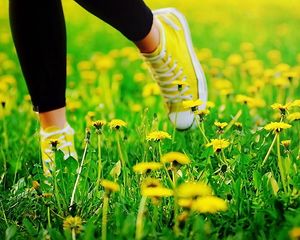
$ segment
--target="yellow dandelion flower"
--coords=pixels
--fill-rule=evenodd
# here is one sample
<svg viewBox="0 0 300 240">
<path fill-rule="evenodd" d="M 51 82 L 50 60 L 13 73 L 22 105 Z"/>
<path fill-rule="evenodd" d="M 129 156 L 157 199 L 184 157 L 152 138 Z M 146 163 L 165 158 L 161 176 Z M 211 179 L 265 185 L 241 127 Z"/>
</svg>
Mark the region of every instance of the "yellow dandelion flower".
<svg viewBox="0 0 300 240">
<path fill-rule="evenodd" d="M 106 123 L 106 121 L 104 120 L 96 120 L 98 121 L 94 121 L 92 125 L 98 130 L 101 130 L 102 128 Z"/>
<path fill-rule="evenodd" d="M 300 112 L 294 112 L 296 113 L 292 113 L 287 116 L 287 119 L 291 122 L 300 120 Z"/>
<path fill-rule="evenodd" d="M 243 59 L 241 55 L 237 54 L 231 54 L 228 58 L 227 60 L 230 65 L 236 66 L 240 65 L 243 61 Z"/>
<path fill-rule="evenodd" d="M 236 102 L 241 103 L 247 104 L 252 101 L 253 101 L 253 98 L 250 97 L 245 95 L 239 94 L 235 96 L 237 97 L 235 98 Z"/>
<path fill-rule="evenodd" d="M 104 179 L 100 182 L 100 185 L 104 187 L 106 191 L 111 192 L 115 192 L 119 191 L 120 188 L 118 184 L 114 182 Z"/>
<path fill-rule="evenodd" d="M 215 103 L 211 101 L 207 101 L 206 106 L 209 111 L 210 109 L 215 107 Z"/>
<path fill-rule="evenodd" d="M 272 122 L 268 124 L 264 127 L 265 130 L 277 132 L 278 133 L 282 131 L 283 129 L 287 129 L 291 127 L 291 125 L 283 122 Z"/>
<path fill-rule="evenodd" d="M 230 81 L 226 79 L 222 79 L 219 78 L 211 80 L 214 82 L 214 87 L 218 90 L 229 89 L 233 89 L 233 87 L 231 81 Z"/>
<path fill-rule="evenodd" d="M 284 104 L 284 105 L 279 103 L 275 103 L 271 105 L 271 108 L 275 110 L 279 110 L 281 113 L 281 115 L 285 115 L 288 109 L 290 108 L 291 104 L 291 103 Z"/>
<path fill-rule="evenodd" d="M 161 159 L 161 162 L 164 163 L 172 163 L 176 165 L 178 164 L 181 165 L 189 164 L 190 163 L 190 159 L 184 154 L 179 152 L 171 152 L 164 154 Z"/>
<path fill-rule="evenodd" d="M 173 196 L 173 190 L 167 188 L 161 187 L 147 187 L 149 188 L 144 188 L 142 191 L 142 195 L 146 197 L 155 197 L 153 198 L 168 197 Z"/>
<path fill-rule="evenodd" d="M 178 205 L 184 208 L 191 208 L 194 200 L 189 198 L 181 198 L 179 199 L 178 200 Z"/>
<path fill-rule="evenodd" d="M 192 100 L 183 101 L 183 103 L 182 103 L 184 108 L 188 109 L 189 107 L 192 111 L 196 111 L 198 107 L 199 106 L 203 104 L 203 102 L 199 99 L 195 100 L 196 101 Z"/>
<path fill-rule="evenodd" d="M 291 103 L 291 107 L 300 107 L 300 99 L 298 99 L 296 100 Z"/>
<path fill-rule="evenodd" d="M 49 143 L 53 149 L 57 149 L 57 148 L 59 144 L 60 143 L 58 139 L 52 138 L 54 139 L 49 139 Z"/>
<path fill-rule="evenodd" d="M 134 166 L 133 167 L 134 172 L 142 174 L 144 174 L 154 170 L 160 170 L 158 169 L 162 168 L 162 164 L 157 162 L 142 162 L 140 163 L 139 163 Z"/>
<path fill-rule="evenodd" d="M 109 122 L 109 127 L 112 129 L 117 129 L 117 130 L 121 128 L 122 127 L 126 127 L 127 125 L 128 124 L 124 121 L 120 119 L 114 119 Z"/>
<path fill-rule="evenodd" d="M 112 78 L 114 80 L 112 81 L 121 82 L 119 81 L 123 80 L 123 75 L 119 73 L 115 73 L 117 74 L 114 74 Z"/>
<path fill-rule="evenodd" d="M 147 188 L 151 188 L 162 187 L 162 186 L 159 179 L 152 178 L 148 177 L 149 178 L 144 179 L 141 184 L 141 188 L 142 190 Z"/>
<path fill-rule="evenodd" d="M 54 195 L 51 193 L 43 193 L 42 196 L 44 198 L 50 198 Z"/>
<path fill-rule="evenodd" d="M 218 152 L 222 150 L 220 149 L 224 149 L 227 148 L 230 144 L 231 143 L 227 140 L 223 139 L 212 139 L 210 143 L 206 144 L 207 147 L 212 146 L 214 151 L 214 152 Z"/>
<path fill-rule="evenodd" d="M 169 133 L 162 131 L 155 131 L 150 133 L 146 136 L 146 140 L 149 141 L 153 141 L 157 142 L 164 139 L 171 139 L 171 135 Z"/>
<path fill-rule="evenodd" d="M 290 146 L 291 142 L 291 140 L 282 140 L 281 143 L 285 148 L 288 148 Z"/>
<path fill-rule="evenodd" d="M 38 181 L 34 180 L 33 182 L 32 180 L 32 185 L 35 190 L 39 189 L 40 187 L 40 183 L 39 185 Z"/>
<path fill-rule="evenodd" d="M 194 198 L 203 196 L 207 196 L 212 194 L 212 189 L 206 184 L 202 182 L 187 182 L 182 184 L 177 188 L 176 192 L 178 197 L 183 198 Z"/>
<path fill-rule="evenodd" d="M 79 234 L 82 230 L 82 221 L 80 217 L 78 216 L 72 217 L 74 216 L 69 216 L 65 218 L 63 222 L 63 226 L 64 230 L 70 230 L 70 231 L 74 230 L 76 234 Z"/>
<path fill-rule="evenodd" d="M 201 197 L 194 201 L 192 205 L 192 210 L 201 213 L 213 213 L 211 214 L 221 211 L 226 211 L 228 208 L 227 204 L 223 199 L 213 196 L 203 196 L 205 197 Z"/>
<path fill-rule="evenodd" d="M 157 85 L 159 84 L 154 83 L 150 83 L 146 85 L 145 85 L 143 89 L 143 94 L 142 92 L 143 97 L 147 97 L 151 96 L 160 95 L 161 91 L 159 86 Z"/>
<path fill-rule="evenodd" d="M 293 229 L 289 231 L 289 235 L 292 240 L 296 240 L 300 239 L 300 227 L 294 227 Z"/>
<path fill-rule="evenodd" d="M 141 112 L 142 110 L 142 105 L 135 103 L 131 105 L 130 108 L 132 112 Z"/>
<path fill-rule="evenodd" d="M 141 72 L 136 73 L 134 74 L 134 78 L 135 82 L 141 82 L 145 80 L 146 78 L 145 74 Z"/>
<path fill-rule="evenodd" d="M 273 80 L 273 85 L 279 88 L 288 88 L 290 85 L 290 83 L 288 79 L 281 77 L 279 77 Z"/>
<path fill-rule="evenodd" d="M 207 109 L 202 109 L 204 110 L 197 110 L 194 112 L 195 114 L 200 116 L 203 117 L 209 114 L 211 112 Z"/>
<path fill-rule="evenodd" d="M 282 75 L 285 77 L 290 81 L 292 81 L 294 79 L 299 77 L 299 74 L 295 71 L 290 71 L 286 72 Z"/>
<path fill-rule="evenodd" d="M 221 129 L 223 129 L 229 124 L 225 122 L 220 122 L 216 121 L 215 123 L 214 121 L 214 125 Z"/>
</svg>

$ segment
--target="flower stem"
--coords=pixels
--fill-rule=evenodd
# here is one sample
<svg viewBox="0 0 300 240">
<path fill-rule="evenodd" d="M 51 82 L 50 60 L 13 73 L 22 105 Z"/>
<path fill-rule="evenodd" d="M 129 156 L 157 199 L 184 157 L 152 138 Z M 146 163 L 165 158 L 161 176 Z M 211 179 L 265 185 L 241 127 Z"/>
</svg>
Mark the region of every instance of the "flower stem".
<svg viewBox="0 0 300 240">
<path fill-rule="evenodd" d="M 128 181 L 127 180 L 127 173 L 126 168 L 125 161 L 122 150 L 120 142 L 120 134 L 121 133 L 117 132 L 117 144 L 119 156 L 121 161 L 121 165 L 123 174 L 122 173 L 123 179 L 123 183 L 124 187 L 127 186 Z"/>
<path fill-rule="evenodd" d="M 72 193 L 69 207 L 69 211 L 72 207 L 74 203 L 75 195 L 75 194 L 79 181 L 83 166 L 85 158 L 86 158 L 87 150 L 89 144 L 90 134 L 87 130 L 85 141 L 86 142 L 85 144 L 84 151 L 81 163 L 77 173 L 77 176 Z"/>
<path fill-rule="evenodd" d="M 273 140 L 264 159 L 263 162 L 262 162 L 260 167 L 263 167 L 269 156 L 274 145 L 277 138 L 277 134 L 278 135 L 276 132 Z"/>
<path fill-rule="evenodd" d="M 174 192 L 174 231 L 176 236 L 179 236 L 180 230 L 179 230 L 178 213 L 177 196 L 176 191 L 175 191 Z M 174 191 L 176 187 L 177 180 L 177 177 L 176 168 L 173 168 L 172 171 L 173 179 L 173 183 Z"/>
<path fill-rule="evenodd" d="M 98 145 L 98 169 L 97 184 L 99 184 L 101 176 L 102 176 L 102 166 L 101 151 L 101 135 L 102 134 L 98 133 L 98 139 L 97 137 Z"/>
<path fill-rule="evenodd" d="M 143 196 L 142 196 L 139 207 L 136 223 L 136 240 L 138 240 L 142 239 L 143 233 L 143 218 L 145 210 L 147 199 L 147 197 Z"/>
<path fill-rule="evenodd" d="M 101 233 L 102 235 L 102 240 L 106 240 L 107 238 L 107 218 L 108 208 L 109 198 L 107 194 L 105 194 L 104 197 L 103 201 L 103 205 L 102 222 L 102 229 Z"/>
<path fill-rule="evenodd" d="M 278 161 L 278 165 L 280 173 L 281 178 L 284 191 L 286 194 L 287 190 L 286 177 L 286 173 L 285 168 L 282 161 L 280 150 L 280 138 L 278 133 L 277 136 L 278 134 L 277 139 L 277 151 Z"/>
<path fill-rule="evenodd" d="M 72 228 L 72 240 L 76 240 L 76 233 L 74 228 Z"/>
<path fill-rule="evenodd" d="M 52 228 L 51 223 L 50 213 L 50 209 L 48 205 L 47 208 L 47 216 L 48 224 L 48 228 Z"/>
<path fill-rule="evenodd" d="M 203 136 L 205 141 L 205 143 L 209 143 L 209 142 L 208 138 L 207 138 L 205 133 L 203 129 L 200 127 L 204 125 L 200 125 L 199 119 L 196 117 L 195 117 L 197 124 L 197 125 L 199 129 L 199 130 Z"/>
</svg>

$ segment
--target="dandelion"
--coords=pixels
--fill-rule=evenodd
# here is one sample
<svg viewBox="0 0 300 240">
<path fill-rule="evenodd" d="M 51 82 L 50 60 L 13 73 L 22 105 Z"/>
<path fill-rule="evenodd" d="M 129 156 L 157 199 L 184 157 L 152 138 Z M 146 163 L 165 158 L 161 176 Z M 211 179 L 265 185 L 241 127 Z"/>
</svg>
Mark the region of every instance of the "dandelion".
<svg viewBox="0 0 300 240">
<path fill-rule="evenodd" d="M 120 190 L 120 188 L 118 184 L 114 182 L 104 179 L 103 179 L 100 184 L 101 186 L 105 188 L 106 191 L 109 195 L 112 192 L 116 192 Z"/>
<path fill-rule="evenodd" d="M 141 184 L 141 188 L 143 192 L 143 189 L 150 188 L 161 187 L 161 184 L 159 180 L 154 178 L 149 178 L 149 177 L 145 179 L 144 179 L 142 183 Z"/>
<path fill-rule="evenodd" d="M 56 151 L 59 144 L 59 140 L 57 139 L 49 139 L 49 143 L 51 146 L 53 151 Z"/>
<path fill-rule="evenodd" d="M 121 128 L 122 127 L 126 127 L 127 125 L 128 124 L 124 121 L 120 119 L 114 119 L 109 122 L 109 126 L 111 129 L 115 129 L 117 130 Z"/>
<path fill-rule="evenodd" d="M 287 116 L 287 120 L 289 120 L 291 122 L 295 121 L 299 121 L 300 119 L 300 112 L 294 112 L 296 113 L 292 113 Z"/>
<path fill-rule="evenodd" d="M 112 192 L 116 192 L 120 190 L 120 188 L 118 184 L 114 182 L 104 179 L 103 179 L 100 184 L 102 186 L 105 188 L 105 193 L 103 198 L 102 221 L 102 227 L 101 231 L 102 237 L 103 240 L 106 240 L 107 236 L 107 217 L 109 201 L 109 197 Z"/>
<path fill-rule="evenodd" d="M 291 103 L 291 107 L 300 107 L 300 99 L 298 99 L 296 100 Z"/>
<path fill-rule="evenodd" d="M 289 235 L 292 240 L 299 240 L 300 238 L 300 227 L 295 227 L 289 231 Z"/>
<path fill-rule="evenodd" d="M 207 101 L 206 106 L 208 110 L 209 110 L 215 107 L 215 103 L 211 101 Z"/>
<path fill-rule="evenodd" d="M 291 142 L 291 140 L 285 140 L 281 141 L 281 144 L 286 148 L 288 148 L 290 146 Z"/>
<path fill-rule="evenodd" d="M 142 239 L 143 235 L 143 218 L 146 206 L 148 196 L 149 197 L 155 202 L 160 198 L 163 197 L 168 197 L 173 195 L 173 191 L 169 189 L 159 186 L 157 187 L 150 187 L 142 188 L 142 197 L 139 206 L 139 208 L 136 223 L 136 239 Z"/>
<path fill-rule="evenodd" d="M 65 218 L 63 222 L 63 229 L 69 231 L 71 231 L 72 235 L 72 239 L 76 239 L 76 234 L 78 234 L 83 230 L 82 225 L 82 219 L 78 216 L 72 217 L 74 216 L 69 216 Z"/>
<path fill-rule="evenodd" d="M 33 189 L 37 190 L 38 189 L 40 188 L 40 183 L 39 185 L 38 181 L 34 180 L 33 182 L 32 180 L 32 185 Z"/>
<path fill-rule="evenodd" d="M 275 132 L 278 133 L 282 131 L 283 129 L 287 129 L 291 127 L 291 125 L 283 122 L 272 122 L 268 124 L 264 127 L 265 130 L 272 131 L 275 133 Z"/>
<path fill-rule="evenodd" d="M 194 199 L 188 198 L 180 198 L 179 200 L 178 198 L 177 204 L 182 207 L 188 209 L 190 209 L 192 206 Z"/>
<path fill-rule="evenodd" d="M 158 142 L 164 139 L 171 139 L 171 135 L 169 133 L 162 131 L 155 131 L 150 133 L 146 136 L 146 140 L 149 141 L 153 141 Z"/>
<path fill-rule="evenodd" d="M 227 140 L 223 139 L 212 139 L 210 143 L 206 144 L 207 147 L 212 146 L 214 151 L 215 152 L 219 152 L 223 149 L 227 148 L 230 144 L 231 143 Z"/>
<path fill-rule="evenodd" d="M 190 109 L 194 112 L 196 111 L 199 106 L 203 104 L 203 102 L 199 99 L 195 100 L 191 100 L 183 101 L 183 107 L 186 109 Z"/>
<path fill-rule="evenodd" d="M 234 126 L 236 129 L 236 130 L 241 131 L 243 126 L 242 123 L 238 122 L 236 122 L 235 121 Z"/>
<path fill-rule="evenodd" d="M 101 149 L 101 139 L 102 129 L 106 122 L 105 120 L 96 120 L 98 121 L 94 121 L 92 124 L 95 128 L 96 129 L 97 137 L 98 156 L 98 169 L 97 182 L 99 182 L 102 174 L 102 166 Z"/>
<path fill-rule="evenodd" d="M 159 87 L 156 83 L 150 83 L 146 85 L 145 85 L 143 89 L 142 95 L 143 97 L 147 97 L 151 96 L 160 95 L 161 91 Z"/>
<path fill-rule="evenodd" d="M 164 163 L 171 163 L 176 166 L 179 165 L 185 165 L 190 163 L 190 159 L 184 154 L 179 152 L 170 152 L 168 153 L 163 155 L 161 159 L 161 162 Z"/>
<path fill-rule="evenodd" d="M 281 115 L 284 116 L 285 116 L 287 112 L 290 107 L 291 104 L 289 103 L 284 105 L 279 103 L 275 103 L 271 105 L 271 108 L 275 110 L 280 110 Z"/>
<path fill-rule="evenodd" d="M 155 170 L 159 170 L 162 166 L 162 164 L 161 163 L 153 162 L 144 162 L 136 164 L 133 168 L 134 172 L 142 174 L 148 173 Z"/>
<path fill-rule="evenodd" d="M 205 110 L 196 110 L 194 113 L 194 114 L 199 116 L 199 121 L 202 122 L 206 119 L 204 118 L 211 112 L 207 109 L 203 109 Z"/>
<path fill-rule="evenodd" d="M 176 193 L 179 198 L 189 198 L 193 199 L 195 198 L 204 196 L 208 196 L 212 194 L 212 189 L 206 184 L 202 182 L 187 182 L 182 184 L 177 188 Z"/>
<path fill-rule="evenodd" d="M 270 147 L 263 161 L 261 166 L 263 166 L 269 156 L 274 145 L 276 140 L 277 140 L 277 148 L 278 166 L 279 170 L 283 187 L 285 193 L 287 190 L 288 182 L 287 184 L 288 179 L 286 170 L 283 164 L 280 151 L 280 134 L 279 134 L 283 129 L 287 129 L 291 127 L 291 125 L 283 122 L 272 122 L 268 124 L 267 124 L 264 128 L 269 131 L 273 131 L 274 135 L 275 135 Z"/>
<path fill-rule="evenodd" d="M 223 199 L 213 196 L 203 196 L 205 197 L 201 197 L 194 201 L 192 205 L 192 210 L 201 213 L 209 213 L 213 214 L 220 211 L 226 211 L 228 208 L 227 204 Z"/>
<path fill-rule="evenodd" d="M 94 121 L 95 116 L 96 116 L 95 112 L 90 112 L 92 111 L 88 112 L 86 116 L 85 117 L 87 127 L 90 127 Z"/>
<path fill-rule="evenodd" d="M 97 120 L 95 121 L 91 124 L 95 127 L 97 131 L 101 132 L 102 127 L 106 124 L 106 121 L 104 120 Z"/>
<path fill-rule="evenodd" d="M 168 197 L 173 196 L 173 190 L 163 187 L 147 187 L 149 188 L 144 188 L 142 191 L 142 195 L 146 197 L 151 197 L 155 198 Z"/>
<path fill-rule="evenodd" d="M 225 122 L 220 122 L 216 121 L 215 123 L 214 121 L 214 125 L 218 127 L 218 128 L 217 132 L 221 134 L 222 132 L 223 134 L 223 129 L 229 124 Z"/>
</svg>

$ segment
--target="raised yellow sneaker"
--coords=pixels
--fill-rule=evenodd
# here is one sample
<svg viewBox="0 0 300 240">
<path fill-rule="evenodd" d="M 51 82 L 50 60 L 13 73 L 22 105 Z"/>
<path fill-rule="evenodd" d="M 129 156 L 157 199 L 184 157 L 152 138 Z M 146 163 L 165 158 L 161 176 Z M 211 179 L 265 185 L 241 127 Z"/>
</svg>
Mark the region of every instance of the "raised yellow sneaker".
<svg viewBox="0 0 300 240">
<path fill-rule="evenodd" d="M 185 108 L 183 102 L 192 100 L 195 101 L 200 99 L 203 104 L 196 108 L 199 109 L 204 109 L 207 101 L 207 89 L 205 76 L 194 50 L 188 25 L 184 16 L 177 10 L 173 8 L 167 8 L 154 11 L 154 16 L 158 23 L 160 30 L 160 46 L 152 53 L 143 53 L 145 60 L 149 63 L 150 69 L 155 79 L 159 85 L 168 109 L 169 113 L 168 113 L 170 121 L 174 124 L 177 129 L 181 130 L 185 130 L 195 125 L 195 117 L 193 112 L 189 109 Z"/>
<path fill-rule="evenodd" d="M 74 130 L 67 123 L 63 129 L 56 127 L 55 126 L 40 130 L 40 140 L 42 156 L 43 168 L 45 176 L 50 176 L 55 164 L 55 157 L 54 148 L 62 151 L 64 155 L 64 160 L 71 156 L 77 160 L 77 153 L 75 149 L 74 142 Z"/>
</svg>

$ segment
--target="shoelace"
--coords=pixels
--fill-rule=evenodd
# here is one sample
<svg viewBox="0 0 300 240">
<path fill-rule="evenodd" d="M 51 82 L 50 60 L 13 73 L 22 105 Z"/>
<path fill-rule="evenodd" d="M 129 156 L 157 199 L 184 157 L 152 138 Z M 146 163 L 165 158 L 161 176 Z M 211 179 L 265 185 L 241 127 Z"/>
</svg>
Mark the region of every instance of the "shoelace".
<svg viewBox="0 0 300 240">
<path fill-rule="evenodd" d="M 156 63 L 158 66 L 161 62 L 165 62 L 161 66 L 152 68 L 152 73 L 157 81 L 162 91 L 162 95 L 167 100 L 165 101 L 171 103 L 180 102 L 183 100 L 192 100 L 192 95 L 185 93 L 189 90 L 189 86 L 186 86 L 179 91 L 177 86 L 170 86 L 174 81 L 179 80 L 185 82 L 187 79 L 187 77 L 183 75 L 183 67 L 176 71 L 178 64 L 176 60 L 172 61 L 172 55 L 167 53 L 167 51 L 165 48 L 165 36 L 163 31 L 161 31 L 162 35 L 162 49 L 158 55 L 153 57 L 147 57 L 146 55 L 146 59 L 153 67 Z M 165 16 L 163 16 L 163 20 L 175 30 L 179 30 L 180 28 L 178 26 Z M 173 64 L 170 66 L 168 65 Z"/>
<path fill-rule="evenodd" d="M 72 146 L 72 143 L 68 141 L 66 141 L 65 134 L 72 134 L 74 133 L 72 128 L 68 125 L 66 127 L 60 130 L 55 131 L 48 133 L 42 130 L 40 132 L 41 140 L 43 141 L 47 140 L 56 135 L 61 135 L 57 138 L 56 139 L 58 140 L 59 144 L 57 148 L 58 150 L 62 150 L 67 147 Z M 44 150 L 46 154 L 51 153 L 52 153 L 52 148 L 51 150 L 50 145 L 49 143 L 49 147 Z M 71 154 L 70 152 L 69 154 Z"/>
</svg>

